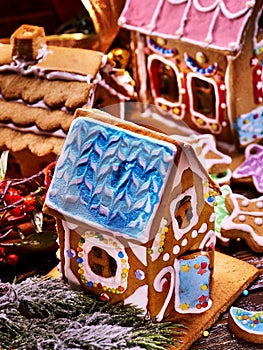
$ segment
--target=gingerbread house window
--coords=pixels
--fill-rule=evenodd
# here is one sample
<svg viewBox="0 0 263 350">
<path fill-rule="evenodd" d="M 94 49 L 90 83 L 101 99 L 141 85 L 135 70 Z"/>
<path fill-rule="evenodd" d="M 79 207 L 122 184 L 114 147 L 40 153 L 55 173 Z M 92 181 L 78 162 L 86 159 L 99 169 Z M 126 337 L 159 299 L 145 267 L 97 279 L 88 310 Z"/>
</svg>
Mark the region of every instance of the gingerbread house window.
<svg viewBox="0 0 263 350">
<path fill-rule="evenodd" d="M 91 250 L 89 251 L 88 256 L 88 262 L 91 269 L 94 274 L 107 278 L 113 277 L 116 275 L 117 265 L 115 259 L 111 256 L 104 250 L 98 247 L 94 246 L 93 246 Z"/>
<path fill-rule="evenodd" d="M 154 81 L 153 79 L 154 88 L 158 97 L 162 97 L 167 100 L 169 101 L 176 102 L 179 100 L 178 84 L 176 75 L 174 71 L 170 65 L 163 62 L 162 61 L 154 60 L 152 64 L 152 69 L 154 73 L 153 75 Z"/>
<path fill-rule="evenodd" d="M 179 229 L 183 229 L 187 227 L 189 224 L 193 216 L 193 210 L 191 204 L 191 198 L 188 194 L 187 196 L 183 197 L 178 203 L 175 210 L 175 218 L 178 224 Z"/>
<path fill-rule="evenodd" d="M 208 118 L 214 119 L 216 116 L 216 108 L 215 103 L 216 105 L 215 89 L 212 83 L 205 79 L 202 79 L 198 77 L 192 77 L 191 82 L 191 88 L 193 100 L 193 107 L 194 111 L 201 114 Z"/>
<path fill-rule="evenodd" d="M 170 212 L 174 233 L 175 238 L 178 240 L 182 238 L 193 226 L 197 224 L 198 220 L 197 209 L 197 199 L 196 188 L 193 186 L 188 189 L 184 192 L 177 195 L 171 203 L 170 208 Z"/>
</svg>

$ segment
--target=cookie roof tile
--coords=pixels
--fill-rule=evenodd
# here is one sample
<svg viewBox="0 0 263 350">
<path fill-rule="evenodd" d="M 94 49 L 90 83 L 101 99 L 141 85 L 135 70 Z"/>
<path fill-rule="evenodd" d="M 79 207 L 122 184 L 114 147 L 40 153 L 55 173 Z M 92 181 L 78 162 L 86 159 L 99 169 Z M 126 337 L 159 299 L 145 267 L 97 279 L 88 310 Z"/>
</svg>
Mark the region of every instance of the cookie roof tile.
<svg viewBox="0 0 263 350">
<path fill-rule="evenodd" d="M 242 36 L 245 27 L 257 2 L 253 0 L 252 1 L 240 0 L 241 1 L 232 0 L 144 0 L 143 6 L 141 0 L 128 0 L 122 13 L 119 19 L 120 25 L 129 29 L 138 31 L 149 35 L 153 35 L 195 43 L 202 46 L 208 46 L 216 49 L 234 51 L 240 49 Z"/>
</svg>

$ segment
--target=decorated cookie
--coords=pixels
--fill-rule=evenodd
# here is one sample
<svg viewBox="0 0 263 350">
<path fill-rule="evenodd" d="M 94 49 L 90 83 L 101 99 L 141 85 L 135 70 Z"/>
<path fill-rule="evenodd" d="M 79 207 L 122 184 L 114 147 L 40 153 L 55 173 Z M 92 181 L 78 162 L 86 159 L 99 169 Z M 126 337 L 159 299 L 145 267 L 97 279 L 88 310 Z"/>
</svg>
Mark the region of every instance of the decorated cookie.
<svg viewBox="0 0 263 350">
<path fill-rule="evenodd" d="M 186 137 L 180 136 L 180 139 L 191 144 L 195 151 L 197 155 L 202 161 L 213 180 L 220 185 L 226 184 L 230 183 L 232 173 L 229 167 L 233 159 L 228 155 L 218 150 L 214 136 L 210 134 L 204 134 L 202 135 L 191 135 L 190 137 Z M 178 135 L 173 137 L 178 138 Z"/>
<path fill-rule="evenodd" d="M 233 192 L 232 191 L 229 185 L 223 185 L 220 189 L 221 191 L 221 195 L 216 196 L 216 201 L 217 205 L 214 207 L 215 211 L 215 230 L 217 237 L 217 241 L 223 245 L 228 247 L 229 242 L 229 238 L 223 237 L 221 233 L 221 225 L 222 221 L 230 215 L 229 212 L 226 207 L 225 200 L 226 195 L 227 195 Z"/>
<path fill-rule="evenodd" d="M 252 144 L 247 146 L 245 152 L 245 159 L 243 163 L 237 168 L 235 170 L 232 174 L 233 179 L 239 181 L 251 181 L 255 187 L 258 192 L 263 193 L 263 170 L 262 172 L 263 166 L 263 146 L 256 144 Z"/>
<path fill-rule="evenodd" d="M 250 248 L 256 252 L 263 252 L 263 196 L 253 199 L 249 199 L 243 195 L 234 193 L 231 193 L 226 196 L 226 200 L 225 204 L 228 211 L 230 215 L 224 218 L 221 223 L 221 227 L 220 232 L 223 237 L 235 239 L 240 238 L 244 240 Z"/>
<path fill-rule="evenodd" d="M 229 327 L 238 337 L 250 342 L 254 343 L 263 344 L 263 311 L 248 311 L 241 308 L 235 307 L 231 307 L 229 313 Z"/>
</svg>

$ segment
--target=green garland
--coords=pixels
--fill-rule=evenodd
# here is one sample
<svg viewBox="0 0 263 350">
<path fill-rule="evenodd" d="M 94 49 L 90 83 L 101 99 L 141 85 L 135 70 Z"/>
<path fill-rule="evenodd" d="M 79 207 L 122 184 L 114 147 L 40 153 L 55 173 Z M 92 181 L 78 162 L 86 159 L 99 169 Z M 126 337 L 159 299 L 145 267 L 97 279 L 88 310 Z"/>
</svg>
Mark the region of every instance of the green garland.
<svg viewBox="0 0 263 350">
<path fill-rule="evenodd" d="M 135 350 L 144 349 L 165 349 L 170 345 L 176 346 L 180 342 L 180 338 L 185 329 L 182 325 L 174 324 L 169 322 L 157 323 L 152 320 L 146 320 L 142 315 L 142 311 L 131 305 L 123 306 L 119 304 L 113 305 L 98 300 L 91 296 L 84 295 L 82 292 L 71 290 L 69 286 L 58 279 L 46 277 L 33 277 L 18 284 L 0 283 L 0 350 L 44 349 L 62 350 L 71 349 L 100 349 L 104 350 L 111 349 L 131 349 Z"/>
</svg>

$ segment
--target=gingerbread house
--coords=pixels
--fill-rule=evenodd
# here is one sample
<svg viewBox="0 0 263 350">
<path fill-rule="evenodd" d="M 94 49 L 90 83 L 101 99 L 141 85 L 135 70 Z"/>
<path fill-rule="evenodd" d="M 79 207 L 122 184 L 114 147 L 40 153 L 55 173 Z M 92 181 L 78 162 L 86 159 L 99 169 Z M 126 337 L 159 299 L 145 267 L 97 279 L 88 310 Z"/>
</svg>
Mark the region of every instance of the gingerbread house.
<svg viewBox="0 0 263 350">
<path fill-rule="evenodd" d="M 204 169 L 191 146 L 168 136 L 117 118 L 99 110 L 77 109 L 76 118 L 72 124 L 56 166 L 54 175 L 46 199 L 44 212 L 56 217 L 60 243 L 61 263 L 62 276 L 75 288 L 81 288 L 98 296 L 103 300 L 115 303 L 133 304 L 143 309 L 146 315 L 161 320 L 174 312 L 185 313 L 200 313 L 209 309 L 212 303 L 210 296 L 213 267 L 215 239 L 214 226 L 214 206 L 218 192 L 218 188 Z"/>
<path fill-rule="evenodd" d="M 139 99 L 146 105 L 151 104 L 155 106 L 157 113 L 151 115 L 147 122 L 157 118 L 159 127 L 170 131 L 182 121 L 186 123 L 190 128 L 200 133 L 211 133 L 220 141 L 230 144 L 236 144 L 241 149 L 250 143 L 262 140 L 263 136 L 263 95 L 262 82 L 263 6 L 261 0 L 246 1 L 184 0 L 147 0 L 143 2 L 136 0 L 127 0 L 123 11 L 119 19 L 119 24 L 123 27 L 131 30 L 134 56 L 135 76 Z"/>
<path fill-rule="evenodd" d="M 45 32 L 43 27 L 23 25 L 14 32 L 10 39 L 10 44 L 0 45 L 0 150 L 9 149 L 15 164 L 19 166 L 23 177 L 32 174 L 40 170 L 59 155 L 62 146 L 75 112 L 76 108 L 85 106 L 101 108 L 108 105 L 117 107 L 111 111 L 121 118 L 124 102 L 131 99 L 134 95 L 132 80 L 127 72 L 122 69 L 116 69 L 115 64 L 108 56 L 98 51 L 76 48 L 51 46 L 46 44 Z M 19 172 L 17 168 L 16 177 Z"/>
</svg>

